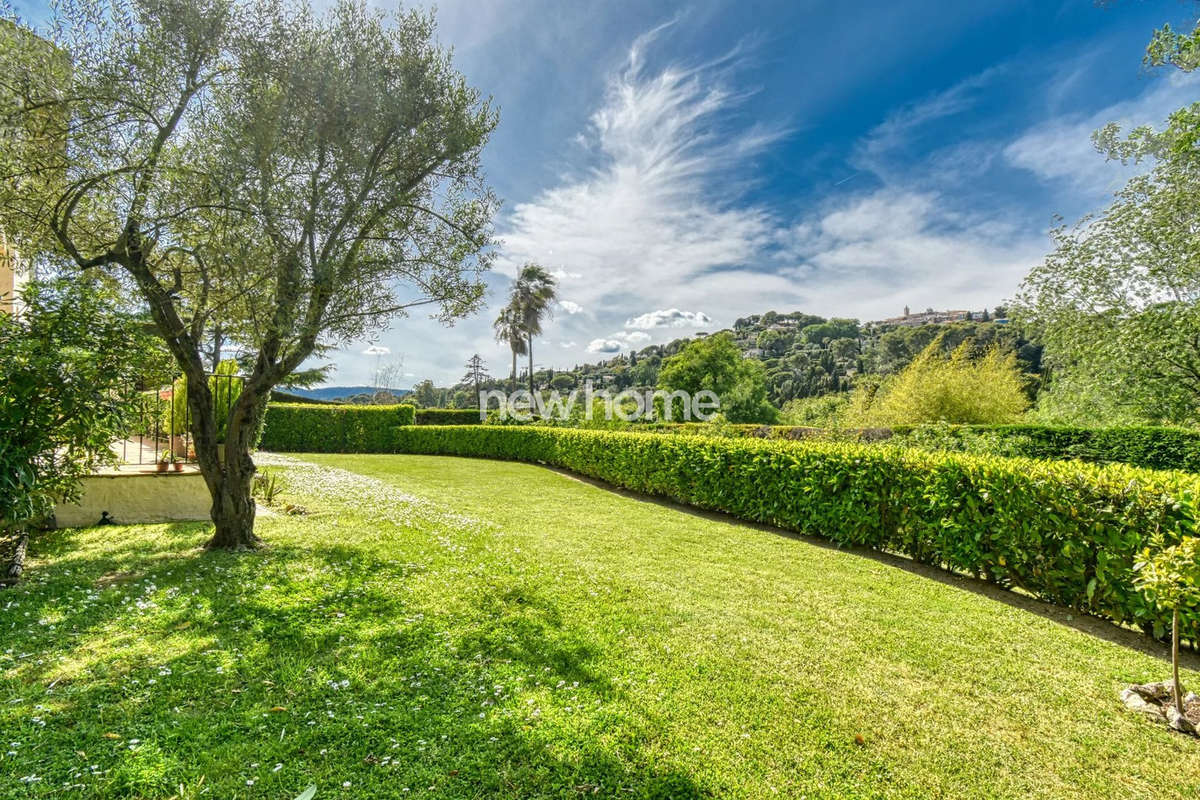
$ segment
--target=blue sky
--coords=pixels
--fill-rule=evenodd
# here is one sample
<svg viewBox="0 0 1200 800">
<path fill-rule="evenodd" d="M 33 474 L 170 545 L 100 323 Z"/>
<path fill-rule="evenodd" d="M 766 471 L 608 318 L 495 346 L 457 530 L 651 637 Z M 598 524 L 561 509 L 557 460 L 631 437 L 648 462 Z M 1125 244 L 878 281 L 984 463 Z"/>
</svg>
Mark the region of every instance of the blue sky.
<svg viewBox="0 0 1200 800">
<path fill-rule="evenodd" d="M 517 265 L 534 259 L 560 275 L 560 303 L 535 350 L 536 364 L 560 368 L 694 332 L 729 326 L 738 316 L 772 310 L 875 319 L 926 306 L 983 308 L 1011 296 L 1024 273 L 1044 255 L 1055 213 L 1071 220 L 1100 207 L 1132 172 L 1093 151 L 1089 133 L 1109 120 L 1158 124 L 1170 111 L 1200 97 L 1200 79 L 1140 67 L 1150 32 L 1165 22 L 1187 27 L 1193 5 L 1171 0 L 1094 5 L 1090 0 L 826 2 L 564 2 L 552 0 L 444 0 L 437 5 L 441 41 L 454 48 L 458 68 L 501 107 L 501 122 L 484 157 L 488 176 L 505 203 L 496 227 L 503 246 L 485 311 L 448 329 L 420 316 L 398 320 L 374 342 L 404 362 L 408 382 L 430 377 L 441 386 L 458 380 L 471 353 L 482 353 L 495 375 L 508 372 L 508 350 L 493 341 L 490 328 Z M 368 382 L 377 362 L 362 341 L 339 353 L 334 383 Z M 36 19 L 41 6 L 17 3 L 18 9 Z"/>
</svg>

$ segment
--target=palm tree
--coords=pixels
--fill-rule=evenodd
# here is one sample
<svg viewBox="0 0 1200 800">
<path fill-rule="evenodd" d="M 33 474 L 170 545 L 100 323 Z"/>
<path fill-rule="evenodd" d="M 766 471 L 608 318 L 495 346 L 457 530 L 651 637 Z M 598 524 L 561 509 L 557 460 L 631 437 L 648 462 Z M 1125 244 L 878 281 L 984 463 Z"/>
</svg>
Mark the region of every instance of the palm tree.
<svg viewBox="0 0 1200 800">
<path fill-rule="evenodd" d="M 533 336 L 542 334 L 541 325 L 543 317 L 551 313 L 551 306 L 556 297 L 556 280 L 542 267 L 534 263 L 527 263 L 521 269 L 514 284 L 510 305 L 519 313 L 521 326 L 526 336 L 526 351 L 529 361 L 528 381 L 530 394 L 534 394 L 534 381 Z"/>
<path fill-rule="evenodd" d="M 519 310 L 515 307 L 514 302 L 510 302 L 500 313 L 493 325 L 497 341 L 509 345 L 512 352 L 512 361 L 511 388 L 515 388 L 517 379 L 517 355 L 524 355 L 526 351 L 526 339 Z"/>
</svg>

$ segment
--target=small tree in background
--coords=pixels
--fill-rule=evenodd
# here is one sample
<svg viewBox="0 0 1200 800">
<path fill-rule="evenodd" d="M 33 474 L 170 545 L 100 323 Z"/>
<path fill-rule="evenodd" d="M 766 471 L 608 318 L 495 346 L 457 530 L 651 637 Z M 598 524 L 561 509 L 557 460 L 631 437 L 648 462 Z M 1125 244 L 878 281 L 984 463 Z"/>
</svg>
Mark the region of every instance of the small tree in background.
<svg viewBox="0 0 1200 800">
<path fill-rule="evenodd" d="M 876 386 L 864 384 L 854 392 L 847 414 L 847 424 L 863 427 L 943 422 L 961 424 L 996 424 L 1016 421 L 1028 408 L 1029 400 L 1025 392 L 1025 381 L 1013 353 L 992 346 L 979 358 L 973 358 L 970 344 L 965 342 L 947 356 L 940 337 L 931 343 L 900 373 L 884 380 Z"/>
<path fill-rule="evenodd" d="M 553 303 L 556 297 L 556 281 L 542 266 L 532 263 L 527 263 L 519 271 L 512 290 L 510 305 L 525 336 L 525 351 L 529 361 L 528 382 L 528 390 L 532 396 L 535 390 L 534 374 L 533 338 L 542 333 L 542 319 L 551 313 Z"/>
<path fill-rule="evenodd" d="M 778 412 L 768 401 L 765 369 L 759 360 L 743 358 L 740 350 L 729 334 L 724 333 L 689 341 L 681 351 L 664 362 L 658 376 L 658 387 L 669 392 L 684 391 L 694 395 L 704 390 L 715 392 L 720 401 L 720 413 L 731 423 L 766 423 L 775 421 Z M 681 415 L 672 413 L 672 420 L 678 420 Z"/>
<path fill-rule="evenodd" d="M 425 379 L 415 386 L 410 398 L 418 407 L 427 408 L 436 408 L 438 405 L 438 393 L 431 379 Z"/>
<path fill-rule="evenodd" d="M 491 380 L 486 370 L 482 357 L 477 352 L 468 361 L 466 365 L 467 371 L 460 383 L 472 386 L 474 391 L 473 399 L 469 405 L 477 405 L 483 382 Z M 457 394 L 454 402 L 455 408 L 464 408 L 469 406 L 458 403 Z"/>
<path fill-rule="evenodd" d="M 515 390 L 517 383 L 517 357 L 526 354 L 526 342 L 524 329 L 519 309 L 510 301 L 500 312 L 493 324 L 496 340 L 501 343 L 509 345 L 512 356 L 512 367 L 510 379 L 510 388 Z"/>
<path fill-rule="evenodd" d="M 1184 537 L 1179 544 L 1156 551 L 1148 550 L 1143 553 L 1143 560 L 1136 565 L 1135 586 L 1162 609 L 1172 611 L 1171 641 L 1173 680 L 1173 701 L 1179 714 L 1184 714 L 1183 691 L 1179 674 L 1180 622 L 1180 610 L 1200 609 L 1200 537 Z"/>
</svg>

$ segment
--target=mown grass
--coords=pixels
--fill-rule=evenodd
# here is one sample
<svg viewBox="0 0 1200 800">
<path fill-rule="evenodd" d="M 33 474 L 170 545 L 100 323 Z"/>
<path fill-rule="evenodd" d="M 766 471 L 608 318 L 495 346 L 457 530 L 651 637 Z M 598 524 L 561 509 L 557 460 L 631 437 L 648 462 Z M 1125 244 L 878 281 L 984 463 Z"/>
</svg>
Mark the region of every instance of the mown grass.
<svg viewBox="0 0 1200 800">
<path fill-rule="evenodd" d="M 865 556 L 620 495 L 535 466 L 434 457 L 312 456 L 330 469 L 284 467 L 289 497 L 313 513 L 260 519 L 267 550 L 243 555 L 201 553 L 205 525 L 113 527 L 48 534 L 35 542 L 27 582 L 0 595 L 0 796 L 290 798 L 312 783 L 323 797 L 1181 797 L 1200 792 L 1200 745 L 1122 711 L 1115 694 L 1124 683 L 1167 677 L 1162 659 L 1077 629 L 1066 612 L 1041 613 Z"/>
</svg>

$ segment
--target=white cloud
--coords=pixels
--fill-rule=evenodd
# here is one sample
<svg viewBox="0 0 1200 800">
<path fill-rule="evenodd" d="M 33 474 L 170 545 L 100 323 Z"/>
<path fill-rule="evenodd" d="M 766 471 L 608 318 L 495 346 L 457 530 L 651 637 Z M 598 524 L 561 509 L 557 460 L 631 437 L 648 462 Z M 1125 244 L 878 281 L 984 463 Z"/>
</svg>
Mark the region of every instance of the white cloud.
<svg viewBox="0 0 1200 800">
<path fill-rule="evenodd" d="M 607 354 L 620 352 L 625 348 L 622 342 L 612 339 L 597 338 L 592 340 L 586 348 L 589 353 L 600 353 Z"/>
<path fill-rule="evenodd" d="M 577 345 L 575 341 L 571 340 L 572 341 L 565 341 L 559 342 L 560 347 L 564 349 L 570 349 L 576 347 Z"/>
<path fill-rule="evenodd" d="M 828 315 L 835 314 L 874 319 L 898 315 L 904 306 L 949 305 L 971 308 L 989 307 L 1010 296 L 1025 273 L 1046 251 L 1042 233 L 1028 230 L 998 214 L 973 215 L 960 212 L 949 198 L 935 194 L 886 188 L 839 203 L 797 225 L 791 232 L 790 251 L 795 255 L 797 266 L 782 272 L 794 285 L 804 287 L 800 307 Z"/>
<path fill-rule="evenodd" d="M 589 309 L 627 310 L 633 294 L 656 297 L 670 304 L 689 282 L 760 260 L 771 246 L 778 223 L 768 208 L 743 203 L 741 194 L 754 171 L 751 161 L 781 139 L 783 130 L 762 125 L 738 125 L 738 107 L 745 96 L 729 89 L 735 64 L 731 58 L 695 68 L 672 65 L 655 72 L 646 67 L 645 52 L 654 37 L 652 33 L 634 43 L 622 70 L 609 78 L 605 96 L 582 136 L 585 167 L 516 207 L 499 232 L 503 243 L 500 269 L 507 271 L 528 260 L 561 265 L 555 274 L 589 276 L 572 294 L 574 301 Z"/>
<path fill-rule="evenodd" d="M 649 334 L 639 330 L 632 331 L 624 331 L 614 334 L 613 338 L 619 339 L 630 344 L 640 344 L 650 341 L 652 337 Z"/>
<path fill-rule="evenodd" d="M 376 356 L 383 355 L 387 355 L 391 353 L 391 351 L 388 347 L 377 345 L 373 345 L 362 351 L 362 354 Z"/>
<path fill-rule="evenodd" d="M 1108 106 L 1092 114 L 1059 116 L 1031 128 L 1005 147 L 1003 153 L 1009 164 L 1029 171 L 1047 183 L 1065 183 L 1068 187 L 1098 199 L 1120 188 L 1132 175 L 1145 171 L 1146 167 L 1109 161 L 1094 149 L 1090 137 L 1094 131 L 1110 122 L 1119 122 L 1124 130 L 1147 123 L 1159 128 L 1170 113 L 1194 101 L 1200 76 L 1175 72 L 1165 80 L 1157 81 L 1135 98 Z"/>
<path fill-rule="evenodd" d="M 627 320 L 624 324 L 626 328 L 643 330 L 661 328 L 703 327 L 712 323 L 712 318 L 703 312 L 697 311 L 685 311 L 675 308 L 648 312 Z"/>
<path fill-rule="evenodd" d="M 561 282 L 565 280 L 576 280 L 582 278 L 582 274 L 578 273 L 569 272 L 563 269 L 552 270 L 550 274 Z"/>
<path fill-rule="evenodd" d="M 569 300 L 561 300 L 557 304 L 569 314 L 573 315 L 584 311 L 583 307 L 579 304 Z"/>
</svg>

